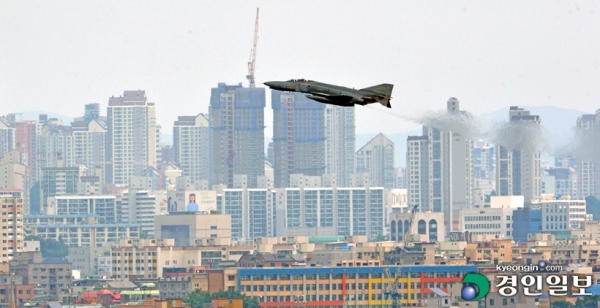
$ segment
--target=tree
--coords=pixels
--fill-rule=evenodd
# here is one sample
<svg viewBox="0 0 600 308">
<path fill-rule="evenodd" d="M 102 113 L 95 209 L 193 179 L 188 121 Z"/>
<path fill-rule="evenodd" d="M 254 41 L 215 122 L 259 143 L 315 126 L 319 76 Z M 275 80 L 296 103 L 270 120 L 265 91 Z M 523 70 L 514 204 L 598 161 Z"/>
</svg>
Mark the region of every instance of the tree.
<svg viewBox="0 0 600 308">
<path fill-rule="evenodd" d="M 387 241 L 388 239 L 387 235 L 384 235 L 380 234 L 376 236 L 373 240 L 374 242 Z"/>
<path fill-rule="evenodd" d="M 68 245 L 64 243 L 61 237 L 58 241 L 51 239 L 45 239 L 39 236 L 30 235 L 25 238 L 25 241 L 40 241 L 40 250 L 42 253 L 43 258 L 66 258 L 68 255 Z"/>
<path fill-rule="evenodd" d="M 600 296 L 596 295 L 592 296 L 584 296 L 579 299 L 576 303 L 575 308 L 597 308 L 597 304 L 600 300 Z"/>
<path fill-rule="evenodd" d="M 550 308 L 571 308 L 575 307 L 569 302 L 562 300 L 558 300 L 556 301 L 552 301 L 550 306 L 552 307 Z"/>
<path fill-rule="evenodd" d="M 185 297 L 183 301 L 190 304 L 192 308 L 203 308 L 203 305 L 211 303 L 211 300 L 215 298 L 243 298 L 243 308 L 256 308 L 260 307 L 259 302 L 257 299 L 246 296 L 237 291 L 225 290 L 218 291 L 211 294 L 208 292 L 197 289 L 190 293 Z"/>
<path fill-rule="evenodd" d="M 586 212 L 593 215 L 593 219 L 597 221 L 600 221 L 600 200 L 599 200 L 594 196 L 589 196 L 585 198 L 586 202 Z"/>
</svg>

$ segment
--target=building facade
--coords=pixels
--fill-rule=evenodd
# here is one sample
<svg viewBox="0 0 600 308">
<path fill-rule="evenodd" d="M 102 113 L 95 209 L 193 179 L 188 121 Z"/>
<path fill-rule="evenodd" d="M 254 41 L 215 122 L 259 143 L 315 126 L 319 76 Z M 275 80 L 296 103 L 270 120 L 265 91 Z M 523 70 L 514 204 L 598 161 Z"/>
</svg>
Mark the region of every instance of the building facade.
<svg viewBox="0 0 600 308">
<path fill-rule="evenodd" d="M 4 194 L 0 191 L 0 203 L 2 210 L 0 213 L 1 220 L 0 224 L 2 228 L 2 233 L 0 233 L 0 243 L 2 243 L 1 247 L 0 262 L 6 262 L 12 260 L 15 254 L 23 251 L 24 240 L 25 236 L 24 232 L 23 215 L 23 199 L 19 197 L 15 197 L 11 195 Z"/>
<path fill-rule="evenodd" d="M 474 162 L 474 142 L 465 135 L 469 132 L 458 132 L 447 130 L 443 130 L 433 127 L 423 126 L 423 135 L 417 137 L 409 136 L 407 144 L 407 160 L 409 196 L 409 204 L 418 206 L 419 211 L 443 212 L 446 220 L 445 225 L 447 232 L 458 230 L 460 210 L 472 207 L 475 203 L 474 196 L 475 181 Z M 468 117 L 460 108 L 459 101 L 455 98 L 449 98 L 446 111 L 450 117 Z"/>
<path fill-rule="evenodd" d="M 217 88 L 211 89 L 211 99 L 209 113 L 209 118 L 211 127 L 212 161 L 212 176 L 214 184 L 223 184 L 233 189 L 234 175 L 246 175 L 248 180 L 248 187 L 253 188 L 257 187 L 258 176 L 264 176 L 264 141 L 264 128 L 265 88 L 244 88 L 241 84 L 228 86 L 223 83 L 219 83 Z"/>
<path fill-rule="evenodd" d="M 580 145 L 576 155 L 582 156 L 577 158 L 577 168 L 578 198 L 583 199 L 589 196 L 594 196 L 600 199 L 600 170 L 598 170 L 598 162 L 595 158 L 595 154 L 594 143 Z M 579 117 L 576 124 L 581 138 L 581 143 L 584 143 L 592 138 L 597 141 L 600 128 L 600 109 L 594 114 L 585 114 Z"/>
<path fill-rule="evenodd" d="M 496 177 L 496 193 L 500 196 L 523 195 L 526 203 L 540 201 L 541 191 L 541 168 L 540 162 L 541 152 L 537 149 L 512 149 L 498 144 L 496 147 L 496 164 L 497 168 Z M 511 106 L 509 112 L 509 121 L 515 125 L 520 125 L 534 129 L 539 128 L 541 121 L 539 116 L 530 114 L 530 111 L 516 106 Z M 532 145 L 524 145 L 528 147 Z"/>
<path fill-rule="evenodd" d="M 350 187 L 352 182 L 352 175 L 355 171 L 355 152 L 356 148 L 355 141 L 355 109 L 331 105 L 326 105 L 325 114 L 325 163 L 326 167 L 325 174 L 335 174 L 338 180 L 339 187 Z"/>
<path fill-rule="evenodd" d="M 4 117 L 0 117 L 0 158 L 4 157 L 4 154 L 15 149 L 16 145 L 15 140 L 15 130 L 10 122 Z"/>
<path fill-rule="evenodd" d="M 106 176 L 106 162 L 105 164 L 106 153 L 105 149 L 106 145 L 106 123 L 94 118 L 94 114 L 86 115 L 92 119 L 88 122 L 82 121 L 71 122 L 71 126 L 73 137 L 73 141 L 75 161 L 76 165 L 82 165 L 86 166 L 86 175 L 97 175 L 102 177 L 101 182 L 104 183 Z M 100 170 L 99 175 L 95 172 L 98 168 Z"/>
<path fill-rule="evenodd" d="M 276 188 L 288 188 L 291 174 L 302 174 L 310 176 L 321 176 L 325 171 L 325 123 L 324 119 L 325 105 L 309 99 L 303 93 L 291 93 L 272 90 L 272 107 L 274 114 L 273 118 L 274 170 Z"/>
<path fill-rule="evenodd" d="M 144 171 L 151 166 L 156 167 L 156 109 L 155 104 L 148 101 L 145 91 L 139 90 L 137 91 L 125 91 L 122 97 L 110 97 L 107 110 L 106 166 L 106 183 L 123 186 L 127 185 L 131 176 L 142 176 Z"/>
<path fill-rule="evenodd" d="M 212 185 L 210 179 L 210 154 L 212 150 L 210 140 L 210 129 L 208 116 L 203 114 L 199 114 L 196 116 L 179 116 L 177 121 L 174 122 L 173 131 L 173 161 L 178 164 L 183 171 L 184 176 L 189 177 L 192 181 L 197 182 L 203 180 L 208 181 L 209 188 Z"/>
<path fill-rule="evenodd" d="M 369 178 L 370 186 L 377 187 L 384 187 L 389 189 L 394 188 L 395 181 L 394 176 L 395 171 L 394 158 L 395 154 L 394 149 L 394 143 L 382 134 L 380 133 L 356 152 L 356 174 L 369 174 Z"/>
</svg>

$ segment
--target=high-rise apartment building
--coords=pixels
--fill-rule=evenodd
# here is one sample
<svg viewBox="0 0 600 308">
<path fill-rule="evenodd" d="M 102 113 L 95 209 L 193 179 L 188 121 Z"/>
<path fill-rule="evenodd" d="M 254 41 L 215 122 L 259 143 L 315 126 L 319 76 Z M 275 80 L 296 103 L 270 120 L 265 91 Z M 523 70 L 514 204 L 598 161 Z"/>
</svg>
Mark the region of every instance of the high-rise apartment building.
<svg viewBox="0 0 600 308">
<path fill-rule="evenodd" d="M 25 196 L 22 197 L 26 200 L 27 192 L 27 167 L 22 163 L 21 156 L 20 152 L 13 150 L 12 151 L 5 153 L 4 156 L 0 157 L 0 190 L 5 189 L 15 189 L 20 190 L 25 192 Z"/>
<path fill-rule="evenodd" d="M 174 122 L 173 131 L 173 159 L 183 171 L 184 176 L 188 177 L 195 182 L 202 180 L 208 181 L 210 188 L 210 155 L 211 151 L 210 136 L 210 128 L 208 116 L 201 113 L 195 116 L 179 116 L 177 121 Z"/>
<path fill-rule="evenodd" d="M 578 158 L 576 167 L 577 171 L 578 198 L 583 199 L 589 196 L 594 196 L 600 199 L 600 172 L 598 162 L 592 161 L 586 159 Z M 598 133 L 600 129 L 600 109 L 594 114 L 584 114 L 577 119 L 577 129 L 581 131 L 581 133 Z M 588 146 L 592 147 L 595 145 L 580 145 L 583 146 Z"/>
<path fill-rule="evenodd" d="M 46 206 L 53 207 L 53 204 L 47 204 L 48 197 L 76 195 L 78 191 L 78 187 L 83 171 L 83 167 L 51 167 L 49 168 L 42 168 L 41 171 L 40 195 L 41 209 L 42 213 L 46 213 Z"/>
<path fill-rule="evenodd" d="M 75 165 L 86 165 L 86 175 L 97 175 L 95 171 L 96 169 L 100 169 L 100 174 L 103 182 L 106 177 L 105 171 L 106 167 L 105 159 L 106 157 L 106 153 L 105 149 L 106 145 L 106 134 L 107 130 L 106 123 L 100 120 L 93 119 L 88 122 L 82 121 L 72 122 L 71 124 L 73 139 L 73 144 L 75 160 Z"/>
<path fill-rule="evenodd" d="M 323 174 L 325 169 L 325 158 L 324 115 L 325 105 L 309 99 L 304 94 L 283 92 L 273 90 L 271 102 L 274 114 L 273 119 L 273 130 L 274 160 L 273 165 L 275 176 L 275 188 L 289 188 L 290 174 L 301 174 L 311 176 L 319 176 Z"/>
<path fill-rule="evenodd" d="M 350 187 L 352 182 L 352 176 L 355 171 L 355 153 L 356 149 L 355 142 L 355 108 L 341 107 L 340 106 L 326 105 L 325 114 L 325 163 L 326 167 L 325 174 L 335 174 L 337 178 L 339 187 Z"/>
<path fill-rule="evenodd" d="M 498 144 L 496 147 L 496 193 L 500 196 L 523 195 L 526 203 L 534 202 L 539 200 L 541 195 L 541 170 L 540 163 L 541 151 L 524 148 L 526 149 L 510 149 Z M 541 122 L 540 117 L 536 115 L 531 115 L 530 111 L 516 106 L 511 106 L 509 112 L 509 121 L 518 124 L 523 124 L 535 126 L 539 126 Z M 527 123 L 519 123 L 520 120 Z"/>
<path fill-rule="evenodd" d="M 23 251 L 24 238 L 23 215 L 23 199 L 19 197 L 18 198 L 11 195 L 7 195 L 0 192 L 0 205 L 2 208 L 2 212 L 0 212 L 0 225 L 2 228 L 2 233 L 0 233 L 0 241 L 2 249 L 0 252 L 0 262 L 6 262 L 12 260 L 16 253 Z"/>
<path fill-rule="evenodd" d="M 382 134 L 380 133 L 360 149 L 356 153 L 356 173 L 359 174 L 364 173 L 369 174 L 370 186 L 377 187 L 384 187 L 389 189 L 394 188 L 395 182 L 394 147 L 394 143 Z"/>
<path fill-rule="evenodd" d="M 15 130 L 10 122 L 4 117 L 0 117 L 0 158 L 6 153 L 14 149 L 15 149 Z"/>
<path fill-rule="evenodd" d="M 474 162 L 475 178 L 484 179 L 493 179 L 493 173 L 495 168 L 494 147 L 485 141 L 480 140 L 475 143 L 474 154 Z"/>
<path fill-rule="evenodd" d="M 85 105 L 84 120 L 86 122 L 90 122 L 93 120 L 100 120 L 100 105 L 97 103 L 94 103 Z"/>
<path fill-rule="evenodd" d="M 228 85 L 219 82 L 218 87 L 212 89 L 210 106 L 209 119 L 211 127 L 212 160 L 212 178 L 214 184 L 223 184 L 230 188 L 234 187 L 234 175 L 246 175 L 248 180 L 248 187 L 253 188 L 257 186 L 258 176 L 264 176 L 264 150 L 264 128 L 265 88 L 245 88 L 241 85 Z"/>
<path fill-rule="evenodd" d="M 144 90 L 125 91 L 122 97 L 110 97 L 107 112 L 106 165 L 106 182 L 121 186 L 127 185 L 131 176 L 142 176 L 145 170 L 150 166 L 156 167 L 156 114 L 155 103 L 149 103 Z"/>
<path fill-rule="evenodd" d="M 460 210 L 472 207 L 474 203 L 474 161 L 473 157 L 474 147 L 474 142 L 464 135 L 464 132 L 444 131 L 433 127 L 423 126 L 423 136 L 409 136 L 407 144 L 407 169 L 408 175 L 407 179 L 409 206 L 417 205 L 420 211 L 444 212 L 446 232 L 459 230 Z M 447 112 L 452 116 L 460 116 L 461 111 L 459 101 L 455 98 L 450 98 L 447 103 Z"/>
<path fill-rule="evenodd" d="M 40 133 L 37 137 L 37 161 L 36 165 L 38 169 L 61 166 L 59 167 L 70 167 L 75 166 L 75 159 L 73 137 L 72 131 L 70 126 L 66 126 L 53 124 L 45 124 L 42 128 Z"/>
</svg>

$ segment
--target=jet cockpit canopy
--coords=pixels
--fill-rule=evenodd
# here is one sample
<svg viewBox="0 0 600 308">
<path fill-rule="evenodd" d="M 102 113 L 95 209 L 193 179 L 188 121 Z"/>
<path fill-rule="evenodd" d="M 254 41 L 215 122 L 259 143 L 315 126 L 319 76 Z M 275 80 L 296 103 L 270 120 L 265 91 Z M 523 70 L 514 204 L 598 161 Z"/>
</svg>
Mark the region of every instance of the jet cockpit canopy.
<svg viewBox="0 0 600 308">
<path fill-rule="evenodd" d="M 311 80 L 301 79 L 291 79 L 286 82 L 308 82 Z"/>
</svg>

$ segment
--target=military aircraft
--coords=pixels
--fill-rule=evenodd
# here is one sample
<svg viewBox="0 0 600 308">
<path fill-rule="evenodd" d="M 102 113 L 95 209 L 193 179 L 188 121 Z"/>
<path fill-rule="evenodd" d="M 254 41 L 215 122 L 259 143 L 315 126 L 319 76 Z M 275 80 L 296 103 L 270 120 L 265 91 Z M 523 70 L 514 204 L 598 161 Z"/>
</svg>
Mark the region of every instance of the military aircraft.
<svg viewBox="0 0 600 308">
<path fill-rule="evenodd" d="M 347 107 L 352 107 L 355 105 L 365 105 L 377 102 L 391 109 L 390 99 L 393 88 L 393 84 L 382 84 L 358 90 L 319 82 L 302 79 L 293 79 L 286 81 L 271 81 L 263 83 L 268 87 L 275 90 L 283 91 L 307 93 L 306 97 L 321 103 Z"/>
</svg>

